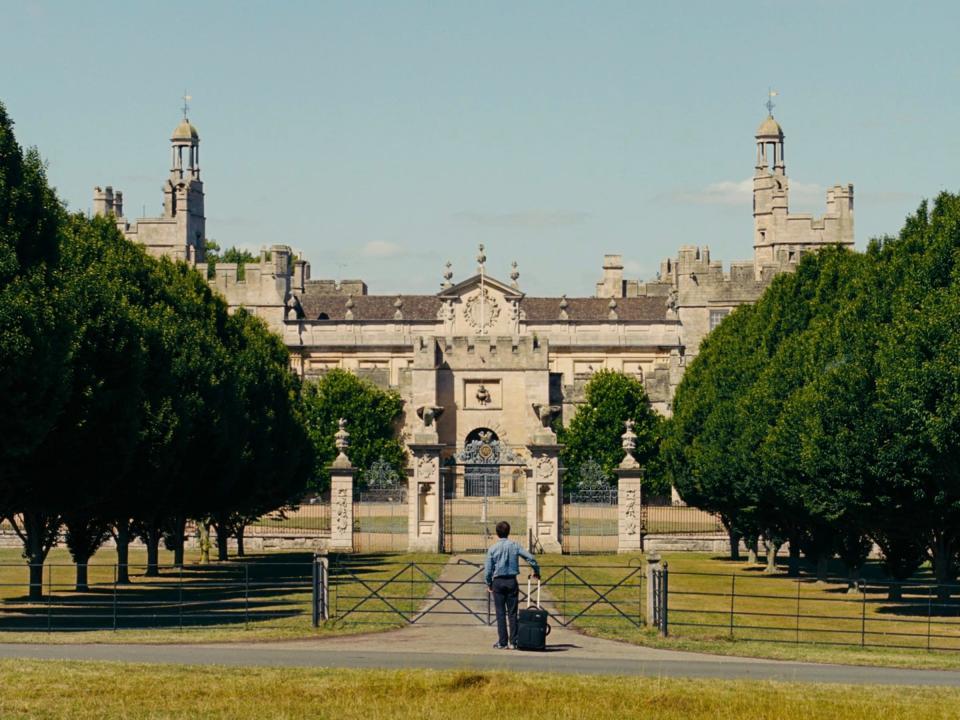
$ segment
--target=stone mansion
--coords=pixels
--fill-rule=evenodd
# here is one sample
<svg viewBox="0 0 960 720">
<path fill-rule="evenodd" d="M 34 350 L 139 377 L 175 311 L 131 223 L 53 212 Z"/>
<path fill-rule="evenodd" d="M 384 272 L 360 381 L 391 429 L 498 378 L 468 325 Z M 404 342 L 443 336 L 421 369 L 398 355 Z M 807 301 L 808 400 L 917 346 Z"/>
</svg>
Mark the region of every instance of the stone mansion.
<svg viewBox="0 0 960 720">
<path fill-rule="evenodd" d="M 704 247 L 685 246 L 662 263 L 657 279 L 644 282 L 625 277 L 621 254 L 606 255 L 593 296 L 536 297 L 525 294 L 516 265 L 505 278 L 491 274 L 481 245 L 475 274 L 455 279 L 448 264 L 436 294 L 374 294 L 362 280 L 311 279 L 310 263 L 282 244 L 261 251 L 259 261 L 246 264 L 241 280 L 236 265 L 217 263 L 209 281 L 233 307 L 242 306 L 264 319 L 283 338 L 291 354 L 293 368 L 304 377 L 317 376 L 332 368 L 344 368 L 399 392 L 406 402 L 405 437 L 411 447 L 426 437 L 443 449 L 440 458 L 455 454 L 479 438 L 491 438 L 523 454 L 557 414 L 569 420 L 582 398 L 585 383 L 598 368 L 614 369 L 642 379 L 654 407 L 668 415 L 674 390 L 705 335 L 736 306 L 755 301 L 776 274 L 792 269 L 803 254 L 831 244 L 853 247 L 853 185 L 837 185 L 826 191 L 826 213 L 820 218 L 789 212 L 789 183 L 784 161 L 784 132 L 771 115 L 757 128 L 753 200 L 753 259 L 731 262 L 728 269 Z M 206 274 L 204 196 L 199 157 L 200 137 L 195 127 L 186 118 L 173 131 L 171 169 L 163 188 L 163 216 L 130 222 L 124 217 L 121 193 L 108 187 L 95 189 L 94 213 L 114 216 L 121 232 L 153 253 L 185 261 Z"/>
</svg>

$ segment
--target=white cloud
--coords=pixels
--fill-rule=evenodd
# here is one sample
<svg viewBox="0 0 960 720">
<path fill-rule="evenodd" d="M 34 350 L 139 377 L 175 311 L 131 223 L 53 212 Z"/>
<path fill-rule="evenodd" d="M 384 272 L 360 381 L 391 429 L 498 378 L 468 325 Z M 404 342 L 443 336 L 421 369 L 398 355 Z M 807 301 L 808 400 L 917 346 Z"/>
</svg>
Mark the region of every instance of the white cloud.
<svg viewBox="0 0 960 720">
<path fill-rule="evenodd" d="M 577 225 L 586 222 L 591 215 L 587 212 L 563 210 L 526 210 L 509 213 L 492 213 L 469 211 L 458 212 L 453 216 L 458 220 L 469 224 L 490 227 L 521 227 L 544 228 Z"/>
<path fill-rule="evenodd" d="M 362 255 L 366 257 L 377 258 L 384 258 L 395 257 L 403 253 L 402 247 L 394 243 L 386 241 L 370 241 L 364 245 L 361 251 Z"/>
<path fill-rule="evenodd" d="M 674 203 L 691 204 L 737 206 L 750 206 L 752 202 L 753 178 L 748 178 L 739 181 L 729 180 L 713 183 L 702 189 L 673 191 L 667 195 Z M 790 200 L 800 205 L 808 205 L 818 202 L 824 202 L 825 188 L 815 183 L 803 183 L 790 181 Z"/>
</svg>

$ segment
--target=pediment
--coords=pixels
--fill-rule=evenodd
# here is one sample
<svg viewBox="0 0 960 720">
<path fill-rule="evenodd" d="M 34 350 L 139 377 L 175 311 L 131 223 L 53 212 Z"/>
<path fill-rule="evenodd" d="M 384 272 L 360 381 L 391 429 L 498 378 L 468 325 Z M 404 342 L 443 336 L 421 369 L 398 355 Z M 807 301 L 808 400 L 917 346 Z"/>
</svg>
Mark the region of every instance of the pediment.
<svg viewBox="0 0 960 720">
<path fill-rule="evenodd" d="M 498 293 L 508 300 L 520 300 L 524 295 L 519 289 L 486 275 L 481 278 L 480 273 L 469 278 L 439 292 L 437 296 L 445 299 L 456 298 L 462 298 L 479 290 L 481 283 L 488 292 Z"/>
</svg>

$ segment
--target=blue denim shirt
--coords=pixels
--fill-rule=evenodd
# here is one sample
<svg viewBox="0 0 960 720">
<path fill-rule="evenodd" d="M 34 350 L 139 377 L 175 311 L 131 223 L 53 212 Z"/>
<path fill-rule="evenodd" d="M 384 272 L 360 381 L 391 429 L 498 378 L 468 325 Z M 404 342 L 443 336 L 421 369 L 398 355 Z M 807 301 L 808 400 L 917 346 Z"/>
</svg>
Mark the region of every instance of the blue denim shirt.
<svg viewBox="0 0 960 720">
<path fill-rule="evenodd" d="M 513 577 L 519 575 L 519 566 L 518 557 L 523 557 L 531 566 L 535 574 L 539 575 L 540 571 L 539 565 L 532 554 L 525 550 L 514 541 L 505 538 L 499 540 L 488 549 L 485 562 L 485 581 L 487 585 L 491 586 L 494 578 L 502 576 Z"/>
</svg>

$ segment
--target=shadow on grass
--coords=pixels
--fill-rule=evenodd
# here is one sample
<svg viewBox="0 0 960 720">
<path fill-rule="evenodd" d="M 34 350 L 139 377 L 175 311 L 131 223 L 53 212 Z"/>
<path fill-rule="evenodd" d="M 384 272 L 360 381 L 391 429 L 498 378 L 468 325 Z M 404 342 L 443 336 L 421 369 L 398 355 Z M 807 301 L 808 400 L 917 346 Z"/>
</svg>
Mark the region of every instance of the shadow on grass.
<svg viewBox="0 0 960 720">
<path fill-rule="evenodd" d="M 88 592 L 76 592 L 72 582 L 44 583 L 44 598 L 32 600 L 26 594 L 0 600 L 0 631 L 27 631 L 68 630 L 77 631 L 235 626 L 310 615 L 313 567 L 312 554 L 307 552 L 251 555 L 228 562 L 205 565 L 162 566 L 157 577 L 146 577 L 144 565 L 130 565 L 131 583 L 126 585 L 97 579 L 96 575 L 104 566 L 90 565 L 91 582 Z"/>
</svg>

